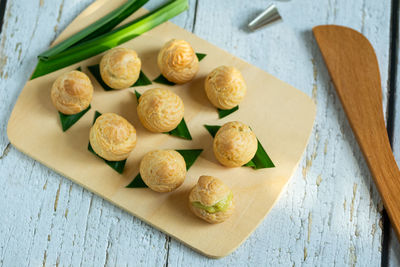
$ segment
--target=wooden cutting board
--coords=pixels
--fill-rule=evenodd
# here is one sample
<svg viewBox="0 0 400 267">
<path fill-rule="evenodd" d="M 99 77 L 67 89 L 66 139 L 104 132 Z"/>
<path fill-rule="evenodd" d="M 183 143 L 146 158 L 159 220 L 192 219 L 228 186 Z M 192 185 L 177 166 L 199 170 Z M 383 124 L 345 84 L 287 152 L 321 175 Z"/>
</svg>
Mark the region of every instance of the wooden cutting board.
<svg viewBox="0 0 400 267">
<path fill-rule="evenodd" d="M 272 208 L 299 163 L 311 132 L 316 112 L 315 104 L 307 95 L 267 73 L 220 49 L 179 27 L 168 22 L 121 46 L 135 49 L 141 58 L 143 71 L 151 80 L 160 75 L 156 62 L 157 53 L 164 43 L 173 38 L 186 40 L 191 43 L 196 52 L 206 53 L 207 57 L 200 62 L 200 71 L 191 83 L 169 87 L 181 97 L 185 105 L 185 119 L 193 137 L 192 142 L 163 134 L 154 134 L 145 130 L 139 121 L 136 112 L 136 100 L 133 88 L 116 91 L 104 91 L 89 74 L 95 87 L 91 110 L 66 132 L 62 132 L 57 111 L 52 105 L 50 97 L 50 88 L 55 79 L 61 74 L 81 66 L 84 72 L 89 73 L 86 67 L 98 63 L 102 55 L 96 56 L 48 75 L 27 82 L 19 97 L 9 120 L 7 132 L 10 142 L 19 150 L 59 173 L 97 194 L 146 222 L 207 256 L 216 258 L 226 256 L 239 246 L 255 229 Z M 220 125 L 236 119 L 250 125 L 275 164 L 276 168 L 256 170 L 247 167 L 225 168 L 216 161 L 212 149 L 212 138 L 204 128 L 203 124 Z M 177 149 L 201 148 L 205 150 L 189 171 L 183 185 L 174 192 L 162 194 L 146 189 L 129 189 L 125 188 L 137 174 L 140 161 L 145 153 L 153 149 Z M 128 119 L 137 128 L 138 144 L 127 161 L 124 173 L 120 175 L 87 150 L 89 130 L 91 126 L 95 110 L 102 112 L 115 112 Z M 210 225 L 191 214 L 188 207 L 188 193 L 200 175 L 217 176 L 233 189 L 236 211 L 230 219 L 222 224 Z M 235 66 L 241 71 L 248 85 L 248 93 L 239 110 L 223 119 L 219 119 L 216 110 L 207 100 L 203 86 L 204 78 L 212 69 L 223 64 Z M 123 0 L 98 0 L 81 13 L 58 38 L 56 43 L 88 25 L 123 3 Z M 154 83 L 148 86 L 134 88 L 142 93 L 149 88 L 167 86 Z"/>
</svg>

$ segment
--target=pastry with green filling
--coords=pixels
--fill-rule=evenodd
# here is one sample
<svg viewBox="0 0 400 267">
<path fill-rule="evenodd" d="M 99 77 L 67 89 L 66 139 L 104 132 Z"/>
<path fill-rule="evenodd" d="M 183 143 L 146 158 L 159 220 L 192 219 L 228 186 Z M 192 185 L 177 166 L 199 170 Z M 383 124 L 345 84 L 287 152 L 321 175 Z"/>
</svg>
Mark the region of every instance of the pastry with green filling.
<svg viewBox="0 0 400 267">
<path fill-rule="evenodd" d="M 217 178 L 210 176 L 200 176 L 197 184 L 193 188 L 190 193 L 189 198 L 189 205 L 191 210 L 195 215 L 209 223 L 220 223 L 226 220 L 233 214 L 234 210 L 233 194 L 230 188 Z"/>
</svg>

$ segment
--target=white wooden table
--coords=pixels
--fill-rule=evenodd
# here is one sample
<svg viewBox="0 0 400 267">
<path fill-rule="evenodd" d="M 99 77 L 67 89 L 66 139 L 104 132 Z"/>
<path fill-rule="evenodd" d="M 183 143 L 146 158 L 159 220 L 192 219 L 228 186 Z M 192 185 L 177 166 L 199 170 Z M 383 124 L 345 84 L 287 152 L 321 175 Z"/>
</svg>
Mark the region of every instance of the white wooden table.
<svg viewBox="0 0 400 267">
<path fill-rule="evenodd" d="M 397 0 L 298 0 L 287 2 L 277 2 L 285 22 L 251 33 L 246 30 L 246 25 L 250 19 L 267 6 L 270 1 L 260 0 L 247 1 L 235 0 L 190 0 L 190 10 L 172 20 L 179 25 L 218 46 L 269 72 L 312 96 L 317 104 L 318 112 L 310 143 L 297 171 L 280 199 L 267 218 L 243 245 L 227 258 L 212 260 L 204 257 L 64 178 L 19 152 L 9 144 L 6 134 L 7 121 L 18 95 L 34 68 L 37 55 L 48 47 L 51 42 L 92 0 L 0 0 L 0 14 L 4 12 L 0 44 L 0 266 L 126 266 L 207 266 L 211 264 L 221 266 L 300 266 L 361 266 L 400 266 L 400 249 L 386 216 L 382 214 L 383 206 L 333 87 L 311 32 L 311 27 L 322 24 L 338 24 L 351 27 L 364 33 L 376 49 L 381 71 L 383 100 L 395 154 L 400 161 L 400 75 L 398 43 L 399 5 Z M 153 0 L 144 7 L 153 8 L 163 1 Z"/>
</svg>

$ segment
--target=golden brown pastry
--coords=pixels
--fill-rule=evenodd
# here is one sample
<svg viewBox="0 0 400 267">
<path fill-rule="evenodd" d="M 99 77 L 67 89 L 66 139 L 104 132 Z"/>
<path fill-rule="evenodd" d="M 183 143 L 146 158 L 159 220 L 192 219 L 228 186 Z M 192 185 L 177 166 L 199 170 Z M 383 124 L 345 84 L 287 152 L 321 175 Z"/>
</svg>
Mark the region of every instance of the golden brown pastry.
<svg viewBox="0 0 400 267">
<path fill-rule="evenodd" d="M 186 164 L 184 159 L 181 154 L 180 154 L 174 150 L 158 150 L 156 151 L 148 152 L 143 158 L 140 164 L 140 174 L 143 180 L 148 187 L 153 190 L 157 192 L 169 192 L 174 190 L 180 186 L 183 183 L 186 176 Z"/>
<path fill-rule="evenodd" d="M 172 39 L 163 46 L 158 55 L 157 62 L 160 70 L 163 76 L 168 80 L 174 83 L 179 84 L 185 83 L 193 79 L 198 71 L 199 67 L 199 62 L 197 57 L 193 49 L 189 43 L 183 40 L 178 40 Z"/>
<path fill-rule="evenodd" d="M 181 121 L 184 115 L 184 106 L 183 102 L 180 97 L 168 89 L 162 88 L 156 88 L 147 90 L 143 93 L 139 99 L 139 103 L 137 107 L 138 116 L 140 120 L 144 127 L 153 132 L 168 132 L 176 128 Z"/>
<path fill-rule="evenodd" d="M 214 177 L 210 176 L 200 176 L 197 184 L 193 188 L 190 193 L 189 198 L 189 206 L 193 213 L 197 216 L 206 221 L 210 223 L 220 223 L 224 221 L 230 217 L 233 213 L 235 208 L 233 200 L 233 194 L 231 190 L 220 180 Z"/>
<path fill-rule="evenodd" d="M 78 71 L 74 70 L 69 72 L 62 75 L 56 79 L 52 86 L 51 93 L 51 98 L 54 105 L 61 113 L 69 115 L 78 113 L 84 110 L 89 106 L 92 99 L 93 93 L 93 87 L 91 82 L 89 78 L 85 73 Z"/>
<path fill-rule="evenodd" d="M 103 80 L 108 86 L 114 89 L 122 89 L 130 87 L 136 82 L 139 77 L 140 73 L 141 65 L 141 61 L 136 52 L 133 50 L 126 48 L 118 47 L 120 48 L 114 48 L 108 51 L 102 58 L 100 62 L 100 73 Z"/>
<path fill-rule="evenodd" d="M 90 143 L 94 151 L 101 157 L 110 161 L 118 161 L 126 159 L 136 145 L 136 130 L 125 118 L 113 113 L 105 113 L 96 119 L 96 120 L 90 131 Z"/>
<path fill-rule="evenodd" d="M 238 105 L 242 101 L 245 96 L 246 92 L 246 84 L 240 71 L 233 67 L 227 66 L 220 66 L 212 71 L 206 78 L 205 83 L 205 90 L 208 98 L 213 105 L 218 108 L 225 110 L 231 109 Z"/>
<path fill-rule="evenodd" d="M 238 167 L 243 165 L 249 162 L 254 156 L 257 150 L 258 143 L 255 135 L 248 126 L 240 122 L 235 121 L 233 122 L 229 122 L 223 125 L 218 131 L 215 136 L 213 144 L 213 150 L 216 157 L 219 162 L 223 165 L 230 167 Z"/>
</svg>

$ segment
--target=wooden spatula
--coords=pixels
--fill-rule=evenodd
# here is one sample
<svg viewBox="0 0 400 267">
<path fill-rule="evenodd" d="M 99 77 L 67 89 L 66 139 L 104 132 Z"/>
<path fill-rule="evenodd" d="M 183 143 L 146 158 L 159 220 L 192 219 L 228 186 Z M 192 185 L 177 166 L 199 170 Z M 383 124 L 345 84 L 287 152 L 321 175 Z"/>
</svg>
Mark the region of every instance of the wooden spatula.
<svg viewBox="0 0 400 267">
<path fill-rule="evenodd" d="M 313 27 L 313 32 L 319 46 L 338 95 L 341 101 L 359 145 L 364 155 L 375 182 L 398 238 L 400 239 L 400 172 L 394 158 L 389 141 L 383 115 L 381 82 L 379 68 L 376 55 L 371 44 L 361 33 L 346 27 L 331 25 Z"/>
</svg>

